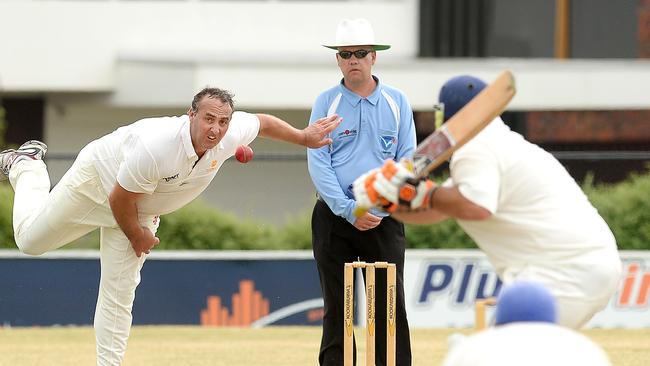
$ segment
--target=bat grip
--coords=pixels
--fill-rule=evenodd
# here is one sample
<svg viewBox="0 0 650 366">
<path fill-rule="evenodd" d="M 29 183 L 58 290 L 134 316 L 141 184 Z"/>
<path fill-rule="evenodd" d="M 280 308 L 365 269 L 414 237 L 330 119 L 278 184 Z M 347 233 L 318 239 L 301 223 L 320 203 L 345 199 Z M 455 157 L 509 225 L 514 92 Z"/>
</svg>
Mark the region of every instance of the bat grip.
<svg viewBox="0 0 650 366">
<path fill-rule="evenodd" d="M 354 209 L 353 212 L 354 216 L 357 218 L 361 217 L 367 213 L 370 208 L 357 205 Z"/>
</svg>

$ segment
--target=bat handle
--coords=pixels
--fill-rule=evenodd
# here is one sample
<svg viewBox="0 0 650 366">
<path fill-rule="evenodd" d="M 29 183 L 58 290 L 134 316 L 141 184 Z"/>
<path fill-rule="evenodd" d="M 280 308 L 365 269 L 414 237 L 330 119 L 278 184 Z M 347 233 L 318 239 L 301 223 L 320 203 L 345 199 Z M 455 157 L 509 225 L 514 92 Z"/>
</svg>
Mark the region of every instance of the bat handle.
<svg viewBox="0 0 650 366">
<path fill-rule="evenodd" d="M 358 218 L 362 216 L 366 213 L 367 213 L 369 209 L 368 207 L 364 207 L 357 205 L 354 209 L 353 213 L 356 218 Z"/>
</svg>

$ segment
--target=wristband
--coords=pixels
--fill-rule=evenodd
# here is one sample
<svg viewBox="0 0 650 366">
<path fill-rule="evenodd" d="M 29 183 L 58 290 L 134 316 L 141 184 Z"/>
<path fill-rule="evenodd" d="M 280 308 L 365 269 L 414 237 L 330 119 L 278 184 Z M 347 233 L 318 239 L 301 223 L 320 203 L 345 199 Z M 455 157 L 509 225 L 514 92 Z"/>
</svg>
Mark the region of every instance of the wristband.
<svg viewBox="0 0 650 366">
<path fill-rule="evenodd" d="M 434 195 L 437 190 L 439 187 L 440 186 L 435 186 L 431 191 L 429 194 L 429 208 L 432 209 L 433 209 L 434 206 L 433 201 Z"/>
</svg>

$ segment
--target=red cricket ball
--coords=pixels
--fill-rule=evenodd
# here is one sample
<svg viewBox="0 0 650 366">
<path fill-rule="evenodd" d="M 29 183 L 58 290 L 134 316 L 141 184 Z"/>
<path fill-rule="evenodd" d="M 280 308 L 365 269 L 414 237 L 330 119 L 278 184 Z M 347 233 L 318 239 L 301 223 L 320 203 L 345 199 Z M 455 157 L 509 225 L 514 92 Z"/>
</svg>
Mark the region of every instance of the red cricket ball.
<svg viewBox="0 0 650 366">
<path fill-rule="evenodd" d="M 246 145 L 241 145 L 239 146 L 238 146 L 235 152 L 235 156 L 237 160 L 241 163 L 246 163 L 253 159 L 254 154 L 252 148 Z"/>
</svg>

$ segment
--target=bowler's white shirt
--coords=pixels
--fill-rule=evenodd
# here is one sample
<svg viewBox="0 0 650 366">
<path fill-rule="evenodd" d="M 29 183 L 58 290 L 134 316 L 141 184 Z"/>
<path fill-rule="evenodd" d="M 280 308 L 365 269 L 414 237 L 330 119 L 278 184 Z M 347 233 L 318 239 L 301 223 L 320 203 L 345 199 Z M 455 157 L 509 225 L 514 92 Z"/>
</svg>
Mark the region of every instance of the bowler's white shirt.
<svg viewBox="0 0 650 366">
<path fill-rule="evenodd" d="M 564 168 L 552 155 L 513 132 L 498 117 L 472 140 L 456 152 L 450 161 L 451 177 L 447 185 L 453 182 L 465 198 L 489 210 L 492 214 L 490 218 L 478 221 L 458 220 L 459 224 L 486 254 L 501 278 L 507 282 L 521 272 L 531 271 L 530 263 L 534 263 L 534 277 L 542 276 L 553 282 L 557 281 L 565 283 L 564 289 L 555 288 L 555 294 L 581 292 L 596 296 L 600 292 L 585 282 L 585 277 L 594 269 L 591 265 L 620 266 L 613 234 L 577 184 Z M 557 271 L 558 266 L 564 265 L 572 270 Z M 595 288 L 599 279 L 594 278 Z"/>
<path fill-rule="evenodd" d="M 138 213 L 145 215 L 163 215 L 179 209 L 199 196 L 210 183 L 223 163 L 234 154 L 237 146 L 250 144 L 259 132 L 260 122 L 256 115 L 243 112 L 234 112 L 227 132 L 216 147 L 209 150 L 197 161 L 198 157 L 193 147 L 190 135 L 190 121 L 187 115 L 176 117 L 147 118 L 123 127 L 91 143 L 88 147 L 92 152 L 92 159 L 107 195 L 112 191 L 116 181 L 127 191 L 146 194 L 138 201 Z"/>
</svg>

